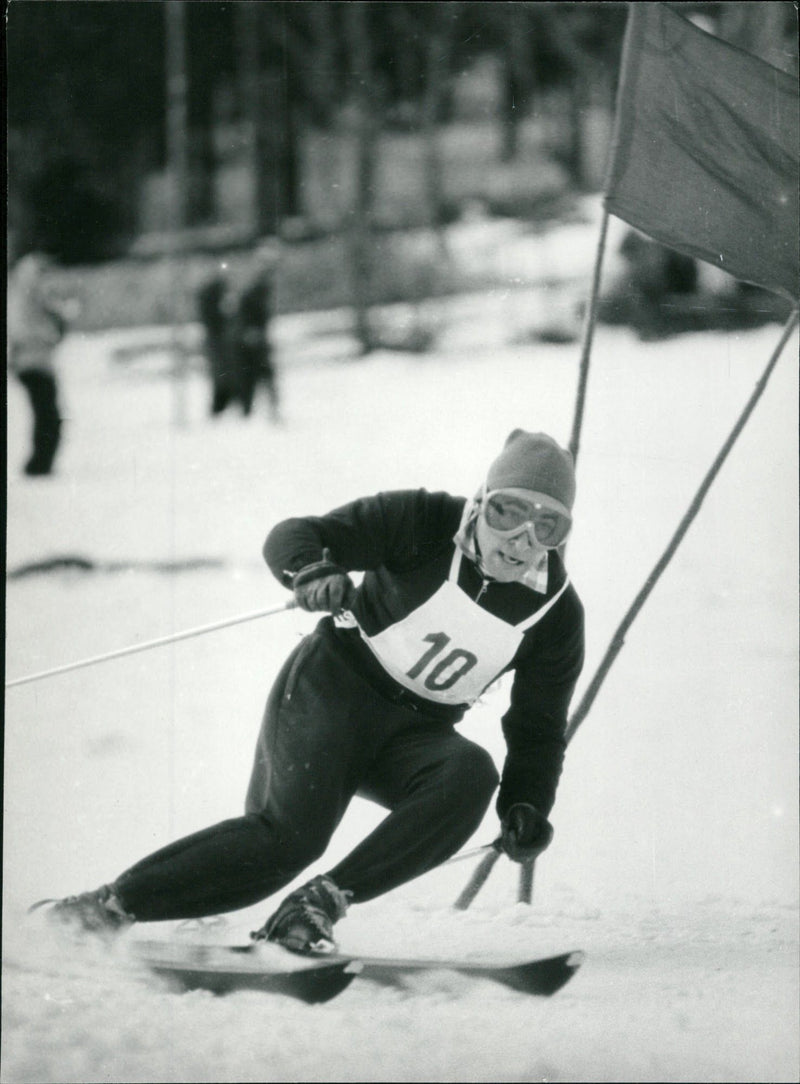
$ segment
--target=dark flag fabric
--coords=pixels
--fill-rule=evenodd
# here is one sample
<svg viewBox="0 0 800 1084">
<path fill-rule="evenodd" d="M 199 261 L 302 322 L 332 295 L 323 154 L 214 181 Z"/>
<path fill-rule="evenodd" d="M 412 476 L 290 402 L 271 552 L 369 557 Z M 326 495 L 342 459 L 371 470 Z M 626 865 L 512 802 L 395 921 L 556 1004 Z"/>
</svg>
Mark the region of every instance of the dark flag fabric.
<svg viewBox="0 0 800 1084">
<path fill-rule="evenodd" d="M 667 246 L 717 266 L 737 278 L 777 292 L 796 303 L 800 294 L 798 202 L 800 198 L 800 93 L 797 79 L 744 51 L 708 34 L 662 3 L 630 3 L 619 88 L 615 131 L 604 201 L 606 210 Z"/>
</svg>

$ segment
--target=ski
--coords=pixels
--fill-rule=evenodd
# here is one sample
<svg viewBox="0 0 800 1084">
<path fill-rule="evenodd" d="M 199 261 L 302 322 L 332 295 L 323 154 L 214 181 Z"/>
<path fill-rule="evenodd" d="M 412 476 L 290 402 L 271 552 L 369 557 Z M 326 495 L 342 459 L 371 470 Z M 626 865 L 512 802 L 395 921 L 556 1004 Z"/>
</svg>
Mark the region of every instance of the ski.
<svg viewBox="0 0 800 1084">
<path fill-rule="evenodd" d="M 154 941 L 132 941 L 130 947 L 133 957 L 158 976 L 169 980 L 183 990 L 204 990 L 221 995 L 243 990 L 253 990 L 283 994 L 310 1004 L 326 1002 L 345 990 L 360 972 L 351 959 L 330 959 L 323 957 L 297 957 L 282 949 L 276 954 L 264 958 L 255 943 L 243 946 L 177 943 Z"/>
<path fill-rule="evenodd" d="M 576 951 L 518 962 L 467 960 L 460 958 L 406 958 L 348 954 L 337 952 L 307 956 L 293 954 L 278 946 L 256 942 L 240 945 L 135 941 L 130 943 L 134 956 L 156 974 L 172 979 L 183 989 L 204 989 L 220 994 L 247 989 L 285 994 L 310 1003 L 324 1002 L 343 992 L 357 976 L 386 985 L 401 985 L 412 975 L 424 972 L 449 971 L 490 980 L 527 995 L 551 996 L 566 984 L 583 962 L 584 953 Z"/>
<path fill-rule="evenodd" d="M 429 971 L 451 971 L 479 978 L 489 979 L 517 991 L 531 995 L 550 996 L 564 986 L 579 968 L 585 957 L 583 952 L 574 950 L 563 954 L 515 962 L 468 960 L 457 958 L 418 958 L 378 957 L 362 955 L 349 957 L 362 968 L 360 973 L 365 978 L 384 983 L 393 984 L 414 973 Z M 344 955 L 334 953 L 324 957 L 331 961 L 349 959 Z"/>
</svg>

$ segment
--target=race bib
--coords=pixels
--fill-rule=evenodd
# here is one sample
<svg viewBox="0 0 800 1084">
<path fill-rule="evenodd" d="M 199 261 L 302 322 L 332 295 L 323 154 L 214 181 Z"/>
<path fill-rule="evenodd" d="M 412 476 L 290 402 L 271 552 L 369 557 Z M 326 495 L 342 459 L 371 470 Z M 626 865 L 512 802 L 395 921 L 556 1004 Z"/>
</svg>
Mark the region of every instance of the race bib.
<svg viewBox="0 0 800 1084">
<path fill-rule="evenodd" d="M 511 625 L 483 609 L 458 587 L 457 581 L 462 551 L 456 548 L 449 577 L 431 598 L 401 620 L 374 636 L 369 636 L 361 629 L 361 634 L 387 672 L 401 685 L 425 699 L 448 704 L 472 704 L 512 661 L 526 630 L 542 618 L 565 590 L 568 580 L 545 607 L 517 626 Z"/>
</svg>

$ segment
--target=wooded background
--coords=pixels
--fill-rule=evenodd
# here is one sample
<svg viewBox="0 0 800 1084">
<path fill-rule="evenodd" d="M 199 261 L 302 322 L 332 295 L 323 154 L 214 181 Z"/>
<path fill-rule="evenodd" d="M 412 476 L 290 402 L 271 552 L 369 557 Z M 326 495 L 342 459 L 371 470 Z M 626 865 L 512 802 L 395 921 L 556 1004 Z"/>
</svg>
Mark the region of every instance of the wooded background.
<svg viewBox="0 0 800 1084">
<path fill-rule="evenodd" d="M 487 214 L 540 219 L 561 215 L 569 194 L 601 189 L 627 9 L 626 3 L 414 2 L 199 0 L 135 3 L 116 0 L 11 0 L 7 13 L 8 225 L 14 254 L 42 248 L 68 267 L 185 253 L 231 252 L 277 236 L 289 247 L 329 240 L 333 248 L 309 261 L 324 270 L 310 292 L 324 305 L 332 269 L 345 257 L 354 295 L 375 293 L 374 235 L 423 227 L 434 234 L 478 205 Z M 675 4 L 723 37 L 787 70 L 797 72 L 796 13 L 792 2 Z M 403 284 L 379 288 L 382 297 L 427 289 L 417 270 Z"/>
</svg>

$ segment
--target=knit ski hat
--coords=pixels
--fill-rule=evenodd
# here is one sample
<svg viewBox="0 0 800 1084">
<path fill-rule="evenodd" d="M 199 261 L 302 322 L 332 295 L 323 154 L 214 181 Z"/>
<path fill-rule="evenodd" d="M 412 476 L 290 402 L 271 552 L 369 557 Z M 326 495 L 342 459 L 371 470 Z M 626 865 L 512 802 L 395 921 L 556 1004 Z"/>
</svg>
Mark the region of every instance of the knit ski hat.
<svg viewBox="0 0 800 1084">
<path fill-rule="evenodd" d="M 531 433 L 516 428 L 507 438 L 503 450 L 490 467 L 486 480 L 486 491 L 521 489 L 549 499 L 552 508 L 571 520 L 571 511 L 574 503 L 576 488 L 573 458 L 569 451 L 560 447 L 554 439 L 544 433 Z"/>
</svg>

